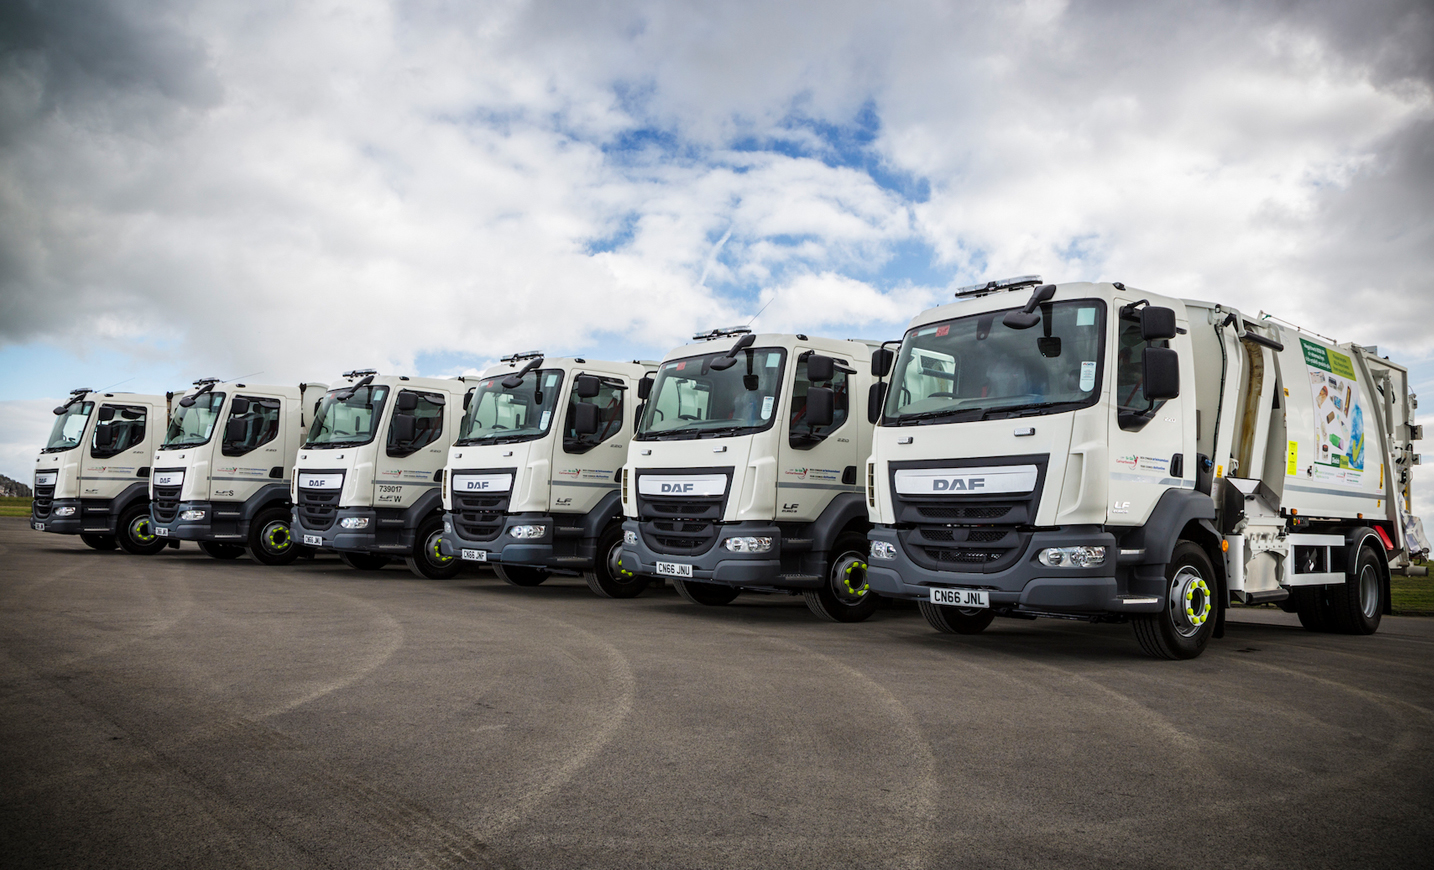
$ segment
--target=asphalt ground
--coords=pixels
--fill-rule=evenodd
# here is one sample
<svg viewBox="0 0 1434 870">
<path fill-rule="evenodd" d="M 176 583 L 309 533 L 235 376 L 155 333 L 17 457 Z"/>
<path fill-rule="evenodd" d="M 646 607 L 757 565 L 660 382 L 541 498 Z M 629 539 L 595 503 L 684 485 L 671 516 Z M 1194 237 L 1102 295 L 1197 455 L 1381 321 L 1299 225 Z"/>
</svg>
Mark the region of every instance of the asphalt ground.
<svg viewBox="0 0 1434 870">
<path fill-rule="evenodd" d="M 975 638 L 937 635 L 911 606 L 887 608 L 862 625 L 818 622 L 796 598 L 745 595 L 725 608 L 694 607 L 663 587 L 629 601 L 597 600 L 577 578 L 519 590 L 484 572 L 444 581 L 419 580 L 401 567 L 358 573 L 327 557 L 282 568 L 211 560 L 192 547 L 145 558 L 88 550 L 75 538 L 31 532 L 20 518 L 0 520 L 0 863 L 7 867 L 361 868 L 458 867 L 1428 867 L 1434 860 L 1434 680 L 1434 620 L 1389 617 L 1371 638 L 1308 634 L 1283 613 L 1235 612 L 1226 637 L 1190 663 L 1143 658 L 1129 627 L 1001 620 Z"/>
</svg>

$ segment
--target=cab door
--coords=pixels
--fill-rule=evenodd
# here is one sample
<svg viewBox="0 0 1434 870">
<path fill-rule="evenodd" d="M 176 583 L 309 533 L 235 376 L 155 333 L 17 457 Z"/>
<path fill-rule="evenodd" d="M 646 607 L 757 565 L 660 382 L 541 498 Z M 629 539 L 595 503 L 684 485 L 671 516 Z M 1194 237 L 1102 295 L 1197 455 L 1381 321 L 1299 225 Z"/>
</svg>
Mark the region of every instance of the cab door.
<svg viewBox="0 0 1434 870">
<path fill-rule="evenodd" d="M 393 398 L 393 406 L 375 474 L 373 503 L 376 508 L 406 508 L 412 506 L 426 493 L 440 487 L 436 475 L 441 474 L 451 436 L 445 437 L 445 428 L 451 428 L 447 398 L 444 392 L 401 387 Z"/>
<path fill-rule="evenodd" d="M 858 441 L 857 424 L 852 421 L 852 369 L 843 361 L 839 361 L 830 381 L 814 384 L 808 374 L 808 361 L 814 350 L 798 347 L 778 452 L 776 521 L 810 522 L 816 519 L 837 494 L 844 492 L 859 492 L 856 454 Z M 834 394 L 834 413 L 831 425 L 813 427 L 807 417 L 807 395 L 814 386 L 830 388 Z"/>
<path fill-rule="evenodd" d="M 105 402 L 100 405 L 80 480 L 80 497 L 85 498 L 114 498 L 135 482 L 143 480 L 147 473 L 151 451 L 148 438 L 150 409 L 148 405 Z"/>
<path fill-rule="evenodd" d="M 620 470 L 625 460 L 630 414 L 626 408 L 626 385 L 621 378 L 602 376 L 598 383 L 596 396 L 579 396 L 579 387 L 582 380 L 580 376 L 573 378 L 555 457 L 550 492 L 550 509 L 556 513 L 587 514 L 607 493 L 617 489 Z M 598 431 L 594 433 L 578 433 L 576 422 L 577 407 L 583 404 L 597 406 Z"/>
<path fill-rule="evenodd" d="M 229 414 L 219 431 L 219 453 L 213 465 L 211 498 L 219 500 L 243 502 L 270 483 L 280 482 L 284 479 L 282 426 L 283 402 L 277 397 L 240 393 L 229 402 Z"/>
</svg>

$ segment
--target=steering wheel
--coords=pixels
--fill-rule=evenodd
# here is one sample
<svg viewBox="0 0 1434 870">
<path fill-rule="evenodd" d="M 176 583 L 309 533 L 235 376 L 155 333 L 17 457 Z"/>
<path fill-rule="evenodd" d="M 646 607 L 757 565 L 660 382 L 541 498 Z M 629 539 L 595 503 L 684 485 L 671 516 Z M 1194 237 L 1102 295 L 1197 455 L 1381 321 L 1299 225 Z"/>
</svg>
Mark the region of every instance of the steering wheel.
<svg viewBox="0 0 1434 870">
<path fill-rule="evenodd" d="M 940 397 L 951 398 L 955 398 L 955 394 L 953 392 L 945 391 L 939 391 L 928 394 L 927 398 L 935 398 Z"/>
</svg>

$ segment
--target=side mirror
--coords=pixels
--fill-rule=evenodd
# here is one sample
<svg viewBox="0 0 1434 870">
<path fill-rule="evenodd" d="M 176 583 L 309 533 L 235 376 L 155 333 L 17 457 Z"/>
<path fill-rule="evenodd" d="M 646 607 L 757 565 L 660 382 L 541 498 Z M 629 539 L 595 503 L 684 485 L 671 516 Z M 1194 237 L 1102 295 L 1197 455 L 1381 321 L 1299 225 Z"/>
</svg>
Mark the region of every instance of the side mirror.
<svg viewBox="0 0 1434 870">
<path fill-rule="evenodd" d="M 579 436 L 596 434 L 600 427 L 600 413 L 597 405 L 584 403 L 579 403 L 574 406 L 574 426 Z"/>
<path fill-rule="evenodd" d="M 895 352 L 887 348 L 880 348 L 872 352 L 871 361 L 871 372 L 874 377 L 883 378 L 889 374 L 894 363 Z"/>
<path fill-rule="evenodd" d="M 880 420 L 887 388 L 887 384 L 883 382 L 872 383 L 869 389 L 867 413 L 868 422 L 874 424 Z"/>
<path fill-rule="evenodd" d="M 406 444 L 413 441 L 416 433 L 416 418 L 407 414 L 395 414 L 392 419 L 391 428 L 393 440 L 401 444 Z"/>
<path fill-rule="evenodd" d="M 594 376 L 585 374 L 577 376 L 575 387 L 576 394 L 580 398 L 593 398 L 599 395 L 601 384 L 600 379 Z"/>
<path fill-rule="evenodd" d="M 226 423 L 225 436 L 225 441 L 233 443 L 243 441 L 247 433 L 247 425 L 246 421 L 240 419 L 232 418 Z"/>
<path fill-rule="evenodd" d="M 653 376 L 647 375 L 642 378 L 638 383 L 637 392 L 639 400 L 645 401 L 649 398 L 654 382 Z"/>
<path fill-rule="evenodd" d="M 110 422 L 115 417 L 115 408 L 111 406 L 102 406 L 98 414 L 98 420 L 103 423 L 106 422 Z"/>
<path fill-rule="evenodd" d="M 1146 398 L 1153 401 L 1177 398 L 1180 394 L 1178 353 L 1173 349 L 1157 347 L 1146 347 L 1142 352 L 1143 388 Z"/>
<path fill-rule="evenodd" d="M 95 446 L 104 449 L 110 448 L 114 443 L 115 437 L 113 429 L 108 425 L 99 425 L 95 431 Z"/>
<path fill-rule="evenodd" d="M 824 387 L 812 387 L 808 389 L 806 400 L 806 412 L 805 417 L 809 426 L 813 429 L 830 426 L 834 420 L 835 402 L 835 394 L 832 389 Z"/>
<path fill-rule="evenodd" d="M 1153 307 L 1148 305 L 1140 310 L 1140 322 L 1142 339 L 1146 341 L 1166 340 L 1173 338 L 1177 335 L 1176 317 L 1173 309 L 1161 307 Z"/>
<path fill-rule="evenodd" d="M 464 395 L 463 402 L 463 409 L 465 412 L 469 409 L 474 394 L 474 390 L 470 390 Z"/>
<path fill-rule="evenodd" d="M 400 412 L 411 412 L 417 409 L 418 405 L 418 396 L 411 392 L 403 391 L 399 393 L 397 404 L 397 410 Z"/>
<path fill-rule="evenodd" d="M 820 383 L 829 382 L 835 376 L 835 360 L 830 357 L 813 353 L 807 360 L 807 375 L 809 380 L 814 383 Z"/>
<path fill-rule="evenodd" d="M 247 413 L 250 408 L 250 403 L 248 399 L 241 397 L 235 397 L 231 404 L 231 414 L 236 415 L 242 415 Z"/>
</svg>

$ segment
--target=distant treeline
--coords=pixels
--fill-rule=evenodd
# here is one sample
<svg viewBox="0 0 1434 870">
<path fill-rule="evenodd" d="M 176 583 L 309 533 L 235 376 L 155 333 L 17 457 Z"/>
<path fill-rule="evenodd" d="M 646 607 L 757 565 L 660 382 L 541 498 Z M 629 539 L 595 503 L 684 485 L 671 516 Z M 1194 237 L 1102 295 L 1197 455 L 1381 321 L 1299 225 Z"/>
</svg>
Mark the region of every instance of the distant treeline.
<svg viewBox="0 0 1434 870">
<path fill-rule="evenodd" d="M 33 494 L 30 486 L 12 479 L 0 474 L 0 497 L 11 497 L 32 498 Z"/>
</svg>

